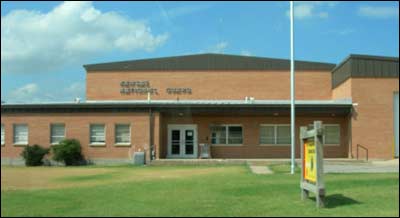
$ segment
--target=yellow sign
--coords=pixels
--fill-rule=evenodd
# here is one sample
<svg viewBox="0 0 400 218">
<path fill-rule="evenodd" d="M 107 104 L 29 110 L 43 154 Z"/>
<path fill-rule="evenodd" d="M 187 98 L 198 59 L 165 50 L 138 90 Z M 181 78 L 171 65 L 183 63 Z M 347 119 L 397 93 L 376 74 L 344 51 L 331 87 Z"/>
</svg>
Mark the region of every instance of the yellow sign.
<svg viewBox="0 0 400 218">
<path fill-rule="evenodd" d="M 316 155 L 316 151 L 315 142 L 312 140 L 307 140 L 304 144 L 304 158 L 303 163 L 304 175 L 304 179 L 314 183 L 316 182 L 317 173 L 316 168 L 317 159 Z"/>
</svg>

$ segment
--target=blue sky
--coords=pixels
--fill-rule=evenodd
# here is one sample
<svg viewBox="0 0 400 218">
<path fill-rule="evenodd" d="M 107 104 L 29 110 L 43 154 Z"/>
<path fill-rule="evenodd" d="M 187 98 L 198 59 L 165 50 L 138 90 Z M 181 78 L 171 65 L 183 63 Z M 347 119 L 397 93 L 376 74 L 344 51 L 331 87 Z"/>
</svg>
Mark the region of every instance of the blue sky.
<svg viewBox="0 0 400 218">
<path fill-rule="evenodd" d="M 7 2 L 1 1 L 1 99 L 10 102 L 71 101 L 76 97 L 85 98 L 85 72 L 82 65 L 92 63 L 203 53 L 218 53 L 283 58 L 289 58 L 289 2 L 125 2 Z M 362 54 L 392 56 L 399 56 L 399 2 L 295 2 L 295 59 L 304 60 L 338 63 L 351 53 Z"/>
</svg>

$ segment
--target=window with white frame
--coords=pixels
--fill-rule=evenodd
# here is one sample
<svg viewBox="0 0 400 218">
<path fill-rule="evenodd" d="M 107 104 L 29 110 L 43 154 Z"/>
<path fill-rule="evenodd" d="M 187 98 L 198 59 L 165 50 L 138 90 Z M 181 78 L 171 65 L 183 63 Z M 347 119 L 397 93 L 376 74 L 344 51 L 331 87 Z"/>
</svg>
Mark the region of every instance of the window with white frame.
<svg viewBox="0 0 400 218">
<path fill-rule="evenodd" d="M 260 128 L 260 144 L 275 144 L 275 126 L 273 125 L 262 125 Z"/>
<path fill-rule="evenodd" d="M 14 127 L 14 144 L 19 145 L 28 145 L 28 138 L 29 134 L 28 129 L 28 125 L 26 124 L 15 124 Z"/>
<path fill-rule="evenodd" d="M 277 145 L 287 145 L 291 143 L 291 136 L 290 125 L 284 124 L 262 124 L 260 127 L 260 144 Z"/>
<path fill-rule="evenodd" d="M 277 127 L 276 125 L 277 132 L 277 144 L 291 144 L 291 132 L 290 125 L 278 125 Z"/>
<path fill-rule="evenodd" d="M 1 145 L 4 145 L 5 143 L 5 133 L 4 124 L 1 124 Z"/>
<path fill-rule="evenodd" d="M 90 126 L 90 144 L 105 144 L 105 137 L 106 139 L 105 132 L 105 125 L 103 124 L 93 124 L 91 125 Z"/>
<path fill-rule="evenodd" d="M 340 124 L 323 124 L 324 132 L 323 143 L 327 145 L 340 145 L 341 136 L 340 133 Z M 309 129 L 311 129 L 313 128 L 313 124 L 309 124 Z"/>
<path fill-rule="evenodd" d="M 57 144 L 61 142 L 61 141 L 65 139 L 65 124 L 51 124 L 50 131 L 51 135 L 50 138 L 51 144 Z"/>
<path fill-rule="evenodd" d="M 325 130 L 324 139 L 324 144 L 333 145 L 339 145 L 340 143 L 340 125 L 338 124 L 327 124 L 323 125 Z"/>
<path fill-rule="evenodd" d="M 230 145 L 239 145 L 243 143 L 243 130 L 242 126 L 238 125 L 219 125 L 215 126 L 211 126 L 211 143 L 215 145 L 221 144 L 222 146 L 223 144 Z"/>
<path fill-rule="evenodd" d="M 131 132 L 130 125 L 128 124 L 116 124 L 115 129 L 115 143 L 118 144 L 130 144 L 131 142 Z"/>
</svg>

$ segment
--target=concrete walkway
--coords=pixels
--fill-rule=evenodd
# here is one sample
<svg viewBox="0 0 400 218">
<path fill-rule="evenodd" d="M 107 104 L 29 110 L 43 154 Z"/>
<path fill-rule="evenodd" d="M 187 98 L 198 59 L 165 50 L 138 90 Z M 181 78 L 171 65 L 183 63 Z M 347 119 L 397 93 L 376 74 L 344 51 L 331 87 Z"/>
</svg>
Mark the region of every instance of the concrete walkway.
<svg viewBox="0 0 400 218">
<path fill-rule="evenodd" d="M 399 173 L 399 159 L 385 161 L 381 160 L 372 160 L 367 162 L 362 160 L 348 159 L 343 158 L 339 159 L 324 159 L 324 172 L 327 173 Z M 269 174 L 274 173 L 266 166 L 273 164 L 289 164 L 291 159 L 161 159 L 161 160 L 152 161 L 151 165 L 160 165 L 164 166 L 173 165 L 240 165 L 247 164 L 250 168 L 255 174 Z M 298 158 L 296 161 L 297 165 L 300 166 L 301 162 Z"/>
<path fill-rule="evenodd" d="M 249 166 L 251 170 L 254 174 L 260 175 L 273 174 L 273 171 L 270 170 L 268 166 L 257 166 L 251 165 Z"/>
<path fill-rule="evenodd" d="M 353 163 L 349 162 L 345 164 L 341 163 L 325 163 L 324 168 L 324 172 L 327 173 L 399 173 L 399 161 L 397 158 L 396 160 L 382 161 L 374 161 L 359 163 Z"/>
</svg>

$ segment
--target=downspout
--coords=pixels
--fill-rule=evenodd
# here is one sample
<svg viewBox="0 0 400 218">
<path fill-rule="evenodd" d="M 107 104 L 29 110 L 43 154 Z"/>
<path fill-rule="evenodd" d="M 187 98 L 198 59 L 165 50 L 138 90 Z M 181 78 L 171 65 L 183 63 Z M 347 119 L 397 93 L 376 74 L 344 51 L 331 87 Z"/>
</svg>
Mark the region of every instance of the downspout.
<svg viewBox="0 0 400 218">
<path fill-rule="evenodd" d="M 153 116 L 153 112 L 151 107 L 149 107 L 149 155 L 148 153 L 150 162 L 153 160 L 154 144 L 154 127 Z"/>
<path fill-rule="evenodd" d="M 350 109 L 350 112 L 348 116 L 348 158 L 353 159 L 352 146 L 352 122 L 353 112 L 354 110 L 353 105 Z"/>
</svg>

